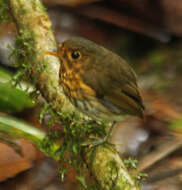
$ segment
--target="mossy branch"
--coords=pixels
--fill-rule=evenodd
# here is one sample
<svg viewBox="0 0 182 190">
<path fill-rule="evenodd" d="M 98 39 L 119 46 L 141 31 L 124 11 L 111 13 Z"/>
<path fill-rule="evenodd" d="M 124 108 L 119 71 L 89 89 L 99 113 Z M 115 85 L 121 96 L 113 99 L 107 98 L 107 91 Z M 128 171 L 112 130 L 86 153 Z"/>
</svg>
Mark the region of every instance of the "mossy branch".
<svg viewBox="0 0 182 190">
<path fill-rule="evenodd" d="M 20 67 L 24 67 L 29 77 L 45 99 L 57 113 L 69 115 L 78 115 L 81 119 L 83 115 L 76 111 L 75 109 L 66 98 L 62 92 L 62 88 L 59 84 L 59 70 L 60 64 L 59 60 L 55 57 L 45 54 L 45 51 L 57 49 L 53 33 L 51 27 L 51 23 L 43 6 L 39 0 L 8 0 L 8 5 L 11 11 L 11 14 L 17 26 L 20 36 L 17 40 L 17 54 L 15 53 L 17 59 L 16 63 L 20 63 Z M 115 147 L 108 144 L 92 147 L 84 146 L 83 155 L 81 155 L 89 167 L 91 172 L 102 188 L 108 190 L 112 189 L 123 190 L 135 190 L 139 189 L 125 167 L 121 158 L 115 149 Z M 25 52 L 21 53 L 22 48 Z"/>
</svg>

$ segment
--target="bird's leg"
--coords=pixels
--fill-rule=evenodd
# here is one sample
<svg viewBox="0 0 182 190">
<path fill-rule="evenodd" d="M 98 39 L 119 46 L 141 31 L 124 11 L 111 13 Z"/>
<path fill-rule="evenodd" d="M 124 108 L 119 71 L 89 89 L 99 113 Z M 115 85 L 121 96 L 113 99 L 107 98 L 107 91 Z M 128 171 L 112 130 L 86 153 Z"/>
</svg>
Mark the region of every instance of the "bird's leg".
<svg viewBox="0 0 182 190">
<path fill-rule="evenodd" d="M 115 121 L 111 124 L 111 128 L 110 126 L 109 130 L 103 140 L 105 141 L 103 142 L 107 142 L 111 136 L 112 134 L 112 132 L 116 123 Z"/>
<path fill-rule="evenodd" d="M 109 130 L 104 138 L 96 140 L 90 141 L 92 142 L 85 143 L 82 145 L 86 146 L 90 145 L 91 146 L 95 146 L 103 144 L 107 142 L 108 142 L 108 141 L 112 134 L 112 132 L 114 128 L 116 122 L 113 122 L 110 127 Z"/>
</svg>

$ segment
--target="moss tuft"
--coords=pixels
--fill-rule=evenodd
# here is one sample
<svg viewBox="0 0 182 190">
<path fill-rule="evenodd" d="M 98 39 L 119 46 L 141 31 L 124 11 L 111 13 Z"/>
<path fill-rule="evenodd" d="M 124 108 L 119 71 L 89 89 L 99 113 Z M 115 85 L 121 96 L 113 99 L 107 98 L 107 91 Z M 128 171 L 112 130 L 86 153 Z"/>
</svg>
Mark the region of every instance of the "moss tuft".
<svg viewBox="0 0 182 190">
<path fill-rule="evenodd" d="M 12 19 L 11 18 L 9 14 L 9 8 L 7 4 L 7 0 L 0 0 L 0 23 L 4 22 L 8 22 Z"/>
</svg>

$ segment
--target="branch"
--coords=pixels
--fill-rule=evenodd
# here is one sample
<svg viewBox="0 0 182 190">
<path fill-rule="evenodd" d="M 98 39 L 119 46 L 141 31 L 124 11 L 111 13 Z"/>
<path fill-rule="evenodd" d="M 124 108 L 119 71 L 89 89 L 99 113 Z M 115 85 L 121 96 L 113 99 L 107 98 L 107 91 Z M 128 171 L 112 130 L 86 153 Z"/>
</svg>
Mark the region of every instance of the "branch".
<svg viewBox="0 0 182 190">
<path fill-rule="evenodd" d="M 24 58 L 23 65 L 27 65 L 25 67 L 29 76 L 34 84 L 40 91 L 43 96 L 46 100 L 57 113 L 65 113 L 69 115 L 76 114 L 81 118 L 85 117 L 77 111 L 75 109 L 70 103 L 67 99 L 62 92 L 62 88 L 59 84 L 59 68 L 60 64 L 58 59 L 55 56 L 45 55 L 45 51 L 51 51 L 57 48 L 53 33 L 51 27 L 51 23 L 43 6 L 39 0 L 9 0 L 9 5 L 11 12 L 13 18 L 17 26 L 20 36 L 18 39 L 17 47 L 22 48 L 22 43 L 24 51 L 26 48 L 26 53 L 22 54 Z M 139 189 L 125 167 L 122 160 L 119 155 L 115 149 L 115 147 L 108 144 L 100 145 L 96 147 L 92 147 L 84 146 L 84 152 L 83 157 L 89 167 L 91 172 L 103 189 L 109 190 L 112 189 L 123 190 L 127 189 L 135 190 Z M 17 61 L 22 62 L 21 57 L 17 55 L 18 59 Z"/>
</svg>

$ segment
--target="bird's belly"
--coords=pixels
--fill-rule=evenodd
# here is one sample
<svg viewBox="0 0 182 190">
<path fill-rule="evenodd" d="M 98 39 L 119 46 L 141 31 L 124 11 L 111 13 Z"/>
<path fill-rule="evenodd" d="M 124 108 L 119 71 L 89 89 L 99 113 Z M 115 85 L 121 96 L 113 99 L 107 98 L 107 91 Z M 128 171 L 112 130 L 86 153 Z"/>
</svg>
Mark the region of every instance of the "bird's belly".
<svg viewBox="0 0 182 190">
<path fill-rule="evenodd" d="M 93 99 L 87 99 L 86 101 L 76 100 L 71 100 L 71 101 L 79 110 L 87 115 L 92 118 L 96 120 L 103 121 L 119 121 L 123 120 L 123 116 L 120 114 L 113 113 L 113 112 L 102 104 L 95 98 L 91 98 Z"/>
<path fill-rule="evenodd" d="M 80 111 L 84 113 L 90 117 L 97 120 L 101 120 L 110 121 L 114 120 L 118 121 L 123 119 L 120 118 L 124 118 L 119 114 L 113 113 L 112 111 L 105 106 L 97 99 L 95 91 L 83 82 L 82 79 L 77 76 L 64 75 L 61 82 L 63 87 L 64 92 L 74 106 Z"/>
</svg>

